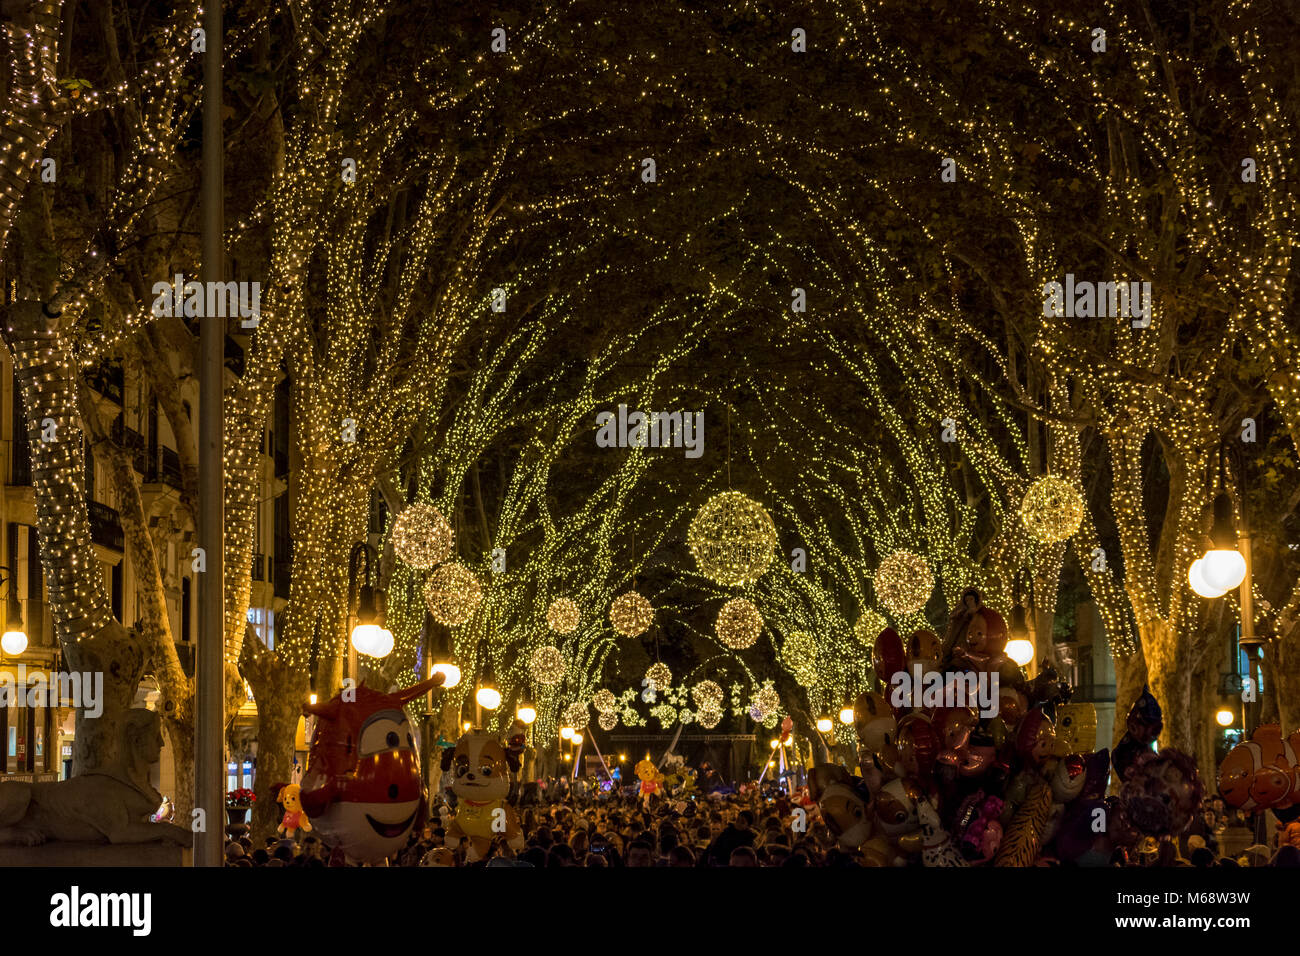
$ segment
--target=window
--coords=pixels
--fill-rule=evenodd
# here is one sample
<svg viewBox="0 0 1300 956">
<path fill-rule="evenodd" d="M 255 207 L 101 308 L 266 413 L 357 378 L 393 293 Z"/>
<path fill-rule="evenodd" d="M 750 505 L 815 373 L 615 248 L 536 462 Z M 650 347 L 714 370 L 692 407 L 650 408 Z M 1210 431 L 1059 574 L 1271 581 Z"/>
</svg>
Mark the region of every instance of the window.
<svg viewBox="0 0 1300 956">
<path fill-rule="evenodd" d="M 255 631 L 268 649 L 274 649 L 274 613 L 268 608 L 254 608 L 250 607 L 247 613 L 247 622 L 252 625 Z"/>
</svg>

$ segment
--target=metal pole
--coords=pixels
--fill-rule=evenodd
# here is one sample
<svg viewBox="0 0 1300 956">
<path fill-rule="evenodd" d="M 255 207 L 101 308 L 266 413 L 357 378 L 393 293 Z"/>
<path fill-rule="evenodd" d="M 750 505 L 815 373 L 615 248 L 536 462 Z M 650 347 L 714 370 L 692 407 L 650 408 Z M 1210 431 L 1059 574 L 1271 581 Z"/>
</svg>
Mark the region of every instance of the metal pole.
<svg viewBox="0 0 1300 956">
<path fill-rule="evenodd" d="M 225 318 L 203 316 L 200 327 L 199 494 L 198 539 L 205 553 L 205 570 L 200 578 L 198 590 L 199 621 L 196 678 L 195 806 L 205 812 L 205 830 L 195 835 L 195 866 L 215 867 L 223 864 L 224 801 L 223 797 L 224 675 L 224 525 L 223 401 Z M 205 0 L 203 22 L 205 35 L 202 160 L 202 269 L 204 283 L 224 281 L 223 230 L 222 32 L 222 0 Z"/>
</svg>

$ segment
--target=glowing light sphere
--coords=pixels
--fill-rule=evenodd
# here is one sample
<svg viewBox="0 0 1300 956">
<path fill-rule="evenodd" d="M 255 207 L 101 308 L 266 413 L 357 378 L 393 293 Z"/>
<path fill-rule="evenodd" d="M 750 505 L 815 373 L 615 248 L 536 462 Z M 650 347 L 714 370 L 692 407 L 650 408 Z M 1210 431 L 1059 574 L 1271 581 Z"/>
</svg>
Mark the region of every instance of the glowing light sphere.
<svg viewBox="0 0 1300 956">
<path fill-rule="evenodd" d="M 561 725 L 578 730 L 585 729 L 589 723 L 589 717 L 586 704 L 580 701 L 575 701 L 567 706 L 561 713 L 560 719 Z"/>
<path fill-rule="evenodd" d="M 1246 572 L 1246 564 L 1244 556 L 1238 550 L 1224 549 L 1208 550 L 1201 560 L 1202 564 L 1201 575 L 1204 581 L 1212 588 L 1226 592 L 1238 588 L 1244 579 Z"/>
<path fill-rule="evenodd" d="M 883 604 L 895 614 L 904 615 L 921 610 L 929 599 L 934 587 L 934 579 L 928 564 L 923 557 L 906 550 L 901 550 L 892 553 L 883 560 L 876 572 L 874 580 L 875 592 Z"/>
<path fill-rule="evenodd" d="M 734 598 L 723 605 L 718 614 L 715 627 L 719 639 L 730 648 L 740 650 L 753 646 L 761 632 L 763 625 L 763 621 L 756 607 L 745 598 Z"/>
<path fill-rule="evenodd" d="M 21 630 L 7 630 L 0 638 L 0 648 L 8 655 L 15 656 L 21 654 L 27 649 L 29 641 L 25 632 Z"/>
<path fill-rule="evenodd" d="M 486 710 L 495 710 L 501 705 L 501 696 L 498 690 L 489 686 L 484 686 L 477 690 L 475 698 L 477 703 Z"/>
<path fill-rule="evenodd" d="M 1007 642 L 1005 646 L 1005 654 L 1018 666 L 1026 666 L 1033 659 L 1035 651 L 1033 643 L 1026 639 L 1014 639 Z"/>
<path fill-rule="evenodd" d="M 862 612 L 854 626 L 854 637 L 860 643 L 868 647 L 872 647 L 881 632 L 888 626 L 888 622 L 884 615 L 872 608 L 865 608 Z"/>
<path fill-rule="evenodd" d="M 395 554 L 406 564 L 417 570 L 429 570 L 449 560 L 454 546 L 454 532 L 446 518 L 431 504 L 418 502 L 410 505 L 395 518 L 391 532 L 391 539 Z"/>
<path fill-rule="evenodd" d="M 1029 533 L 1040 542 L 1053 543 L 1067 540 L 1078 530 L 1083 517 L 1084 505 L 1082 497 L 1074 485 L 1057 476 L 1045 475 L 1032 483 L 1023 500 L 1020 510 L 1021 519 Z"/>
<path fill-rule="evenodd" d="M 711 705 L 720 709 L 724 694 L 722 687 L 714 681 L 706 679 L 701 681 L 692 688 L 692 696 L 698 709 L 703 709 Z"/>
<path fill-rule="evenodd" d="M 556 686 L 562 681 L 565 671 L 565 665 L 564 658 L 560 650 L 552 645 L 545 645 L 534 650 L 529 659 L 529 674 L 536 683 L 545 686 Z"/>
<path fill-rule="evenodd" d="M 1205 563 L 1204 558 L 1199 558 L 1189 567 L 1188 578 L 1189 583 L 1194 592 L 1200 596 L 1211 599 L 1222 597 L 1227 590 L 1214 588 L 1204 579 L 1204 569 Z"/>
<path fill-rule="evenodd" d="M 816 641 L 810 634 L 803 632 L 795 632 L 787 636 L 781 647 L 781 658 L 799 683 L 805 685 L 813 684 L 817 675 L 816 659 L 818 650 Z"/>
<path fill-rule="evenodd" d="M 578 626 L 580 619 L 580 611 L 578 605 L 569 598 L 561 597 L 553 600 L 547 610 L 546 619 L 551 630 L 560 634 L 568 634 L 573 632 Z"/>
<path fill-rule="evenodd" d="M 473 616 L 482 599 L 482 589 L 475 575 L 461 564 L 443 564 L 430 575 L 424 586 L 423 595 L 426 606 L 434 618 L 443 625 L 452 626 L 463 624 Z"/>
<path fill-rule="evenodd" d="M 618 701 L 614 694 L 608 689 L 602 688 L 593 695 L 592 704 L 601 715 L 616 712 L 618 705 Z"/>
<path fill-rule="evenodd" d="M 781 704 L 779 695 L 774 688 L 768 686 L 761 689 L 756 693 L 751 706 L 751 712 L 758 715 L 757 720 L 764 721 L 777 712 Z"/>
<path fill-rule="evenodd" d="M 656 662 L 649 667 L 645 675 L 646 679 L 653 682 L 655 688 L 661 690 L 671 686 L 672 680 L 672 674 L 670 669 L 664 664 L 660 662 Z"/>
<path fill-rule="evenodd" d="M 777 540 L 775 527 L 770 516 L 763 506 L 740 492 L 728 491 L 715 496 L 704 505 L 692 520 L 688 533 L 688 544 L 701 573 L 718 584 L 731 587 L 747 586 L 757 580 L 769 566 L 774 556 Z"/>
<path fill-rule="evenodd" d="M 625 637 L 635 637 L 645 632 L 653 621 L 654 611 L 649 601 L 636 591 L 630 591 L 616 597 L 611 604 L 609 614 L 611 625 L 615 632 Z"/>
<path fill-rule="evenodd" d="M 609 731 L 615 729 L 618 723 L 618 717 L 616 712 L 602 712 L 598 718 L 598 724 L 604 730 Z"/>
<path fill-rule="evenodd" d="M 723 709 L 719 706 L 711 706 L 707 707 L 698 707 L 696 716 L 698 723 L 706 729 L 712 729 L 716 727 L 723 717 Z"/>
</svg>

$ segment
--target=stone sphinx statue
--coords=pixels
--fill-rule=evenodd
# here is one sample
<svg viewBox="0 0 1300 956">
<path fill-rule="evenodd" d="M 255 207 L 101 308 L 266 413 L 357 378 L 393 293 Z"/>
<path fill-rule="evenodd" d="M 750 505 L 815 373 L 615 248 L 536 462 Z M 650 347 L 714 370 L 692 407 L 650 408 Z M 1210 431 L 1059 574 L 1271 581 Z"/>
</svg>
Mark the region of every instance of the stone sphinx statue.
<svg viewBox="0 0 1300 956">
<path fill-rule="evenodd" d="M 140 844 L 166 841 L 184 846 L 192 845 L 192 832 L 174 824 L 147 822 L 161 804 L 161 796 L 149 783 L 150 766 L 158 761 L 163 744 L 159 714 L 146 709 L 131 709 L 123 719 L 120 765 L 104 767 L 63 781 L 40 783 L 0 783 L 0 845 L 34 846 L 49 841 L 109 844 Z"/>
</svg>

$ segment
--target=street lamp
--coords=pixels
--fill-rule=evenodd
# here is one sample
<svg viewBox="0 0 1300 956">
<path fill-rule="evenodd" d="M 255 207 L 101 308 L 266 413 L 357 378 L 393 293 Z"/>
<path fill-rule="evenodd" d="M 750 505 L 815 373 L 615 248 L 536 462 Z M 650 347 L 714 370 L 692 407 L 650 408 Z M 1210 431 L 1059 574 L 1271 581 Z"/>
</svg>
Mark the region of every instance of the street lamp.
<svg viewBox="0 0 1300 956">
<path fill-rule="evenodd" d="M 1226 708 L 1221 708 L 1216 714 L 1216 722 L 1222 727 L 1226 728 L 1231 726 L 1235 718 L 1234 712 Z"/>
<path fill-rule="evenodd" d="M 853 724 L 854 720 L 854 710 L 852 705 L 846 705 L 839 711 L 839 719 L 842 724 L 849 725 Z"/>
<path fill-rule="evenodd" d="M 568 740 L 573 738 L 575 732 L 572 727 L 565 726 L 560 728 L 560 738 Z"/>
<path fill-rule="evenodd" d="M 7 606 L 6 629 L 0 639 L 0 648 L 6 654 L 12 656 L 20 655 L 27 649 L 29 642 L 22 619 L 21 609 L 14 590 L 14 579 L 8 567 L 0 567 L 0 572 L 4 572 L 5 577 L 0 579 L 0 584 L 6 579 L 10 585 Z"/>
<path fill-rule="evenodd" d="M 365 558 L 365 580 L 359 591 L 356 624 L 351 633 L 351 643 L 357 652 L 373 658 L 384 658 L 391 652 L 394 645 L 393 635 L 384 625 L 379 600 L 383 595 L 371 583 L 371 555 L 374 549 L 364 541 L 356 544 L 352 550 L 349 562 L 349 607 L 353 595 L 360 559 Z"/>
<path fill-rule="evenodd" d="M 537 712 L 530 702 L 525 702 L 520 704 L 516 711 L 516 715 L 520 721 L 526 725 L 532 724 L 536 720 Z"/>
<path fill-rule="evenodd" d="M 816 727 L 819 732 L 824 734 L 828 733 L 832 730 L 833 724 L 832 719 L 827 715 L 818 716 L 816 723 Z"/>
<path fill-rule="evenodd" d="M 1009 639 L 1005 646 L 1005 653 L 1017 666 L 1025 667 L 1033 660 L 1035 651 L 1034 644 L 1029 638 L 1029 632 L 1025 609 L 1018 596 L 1012 610 L 1011 621 L 1008 627 L 1008 633 Z"/>
<path fill-rule="evenodd" d="M 501 700 L 501 696 L 499 691 L 489 684 L 480 687 L 476 693 L 476 702 L 482 707 L 490 711 L 495 710 L 500 706 Z"/>
<path fill-rule="evenodd" d="M 445 675 L 444 683 L 441 686 L 445 689 L 453 688 L 460 683 L 462 675 L 461 671 L 458 666 L 453 663 L 447 662 L 440 662 L 432 664 L 431 673 L 441 673 Z"/>
<path fill-rule="evenodd" d="M 1200 560 L 1201 566 L 1200 576 L 1210 588 L 1225 593 L 1240 586 L 1246 575 L 1246 559 L 1237 548 L 1237 535 L 1233 519 L 1231 497 L 1221 489 L 1214 499 L 1213 510 L 1214 517 L 1210 537 L 1212 546 Z"/>
</svg>

